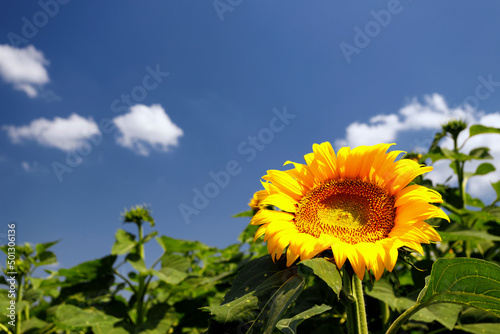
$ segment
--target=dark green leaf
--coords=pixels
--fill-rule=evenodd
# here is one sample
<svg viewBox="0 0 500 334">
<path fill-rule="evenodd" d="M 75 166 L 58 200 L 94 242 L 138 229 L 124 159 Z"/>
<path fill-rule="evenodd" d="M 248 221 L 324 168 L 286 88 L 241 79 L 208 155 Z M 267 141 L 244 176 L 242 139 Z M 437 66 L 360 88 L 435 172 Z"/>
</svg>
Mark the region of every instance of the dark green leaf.
<svg viewBox="0 0 500 334">
<path fill-rule="evenodd" d="M 116 256 L 109 256 L 99 259 L 82 263 L 70 269 L 61 269 L 58 271 L 59 275 L 66 277 L 66 283 L 74 283 L 84 281 L 89 281 L 94 279 L 108 274 L 113 272 L 112 266 L 115 260 L 116 260 Z"/>
<path fill-rule="evenodd" d="M 435 304 L 429 306 L 426 308 L 421 310 L 412 316 L 410 319 L 416 321 L 421 321 L 428 322 L 437 321 L 447 328 L 447 329 L 452 330 L 456 324 L 459 314 L 462 309 L 462 305 L 452 304 Z"/>
<path fill-rule="evenodd" d="M 51 251 L 41 251 L 43 252 L 37 254 L 36 259 L 38 261 L 34 262 L 34 264 L 35 267 L 56 263 L 57 263 L 57 259 L 55 254 Z"/>
<path fill-rule="evenodd" d="M 469 130 L 469 135 L 470 137 L 474 136 L 478 134 L 489 133 L 499 133 L 500 135 L 500 129 L 492 127 L 488 127 L 483 125 L 476 124 L 478 125 L 472 125 Z"/>
<path fill-rule="evenodd" d="M 494 158 L 489 154 L 490 149 L 486 147 L 478 147 L 480 148 L 476 148 L 470 151 L 469 156 L 474 159 L 490 159 Z"/>
<path fill-rule="evenodd" d="M 82 309 L 73 305 L 63 304 L 58 307 L 56 313 L 56 317 L 58 322 L 62 324 L 71 328 L 83 328 L 93 326 L 100 326 L 111 325 L 119 321 L 119 319 L 92 308 L 90 309 Z"/>
<path fill-rule="evenodd" d="M 37 255 L 43 252 L 54 245 L 58 243 L 61 240 L 57 240 L 57 241 L 50 242 L 38 244 L 35 247 Z"/>
<path fill-rule="evenodd" d="M 303 277 L 297 275 L 293 276 L 278 289 L 272 296 L 268 303 L 270 303 L 269 311 L 262 309 L 260 314 L 255 323 L 259 324 L 261 319 L 265 324 L 263 328 L 263 333 L 268 334 L 272 333 L 277 323 L 281 318 L 283 314 L 294 300 L 297 298 L 304 288 L 305 282 Z"/>
<path fill-rule="evenodd" d="M 490 163 L 483 163 L 478 166 L 474 175 L 485 175 L 496 170 L 496 168 Z"/>
<path fill-rule="evenodd" d="M 278 322 L 276 326 L 280 331 L 286 334 L 297 334 L 297 326 L 305 320 L 311 317 L 322 313 L 331 309 L 328 305 L 323 304 L 321 305 L 316 305 L 311 308 L 296 315 L 291 318 L 283 319 Z"/>
<path fill-rule="evenodd" d="M 388 282 L 384 279 L 380 279 L 379 281 L 375 282 L 372 286 L 368 285 L 365 289 L 366 294 L 371 297 L 382 301 L 389 305 L 393 310 L 397 310 L 401 312 L 413 306 L 415 302 L 409 298 L 403 297 L 398 297 L 395 295 L 393 285 Z"/>
<path fill-rule="evenodd" d="M 336 265 L 330 262 L 323 258 L 315 258 L 299 262 L 299 272 L 308 273 L 312 273 L 320 278 L 338 295 L 342 287 L 342 279 Z"/>
<path fill-rule="evenodd" d="M 224 298 L 223 303 L 219 306 L 210 306 L 203 309 L 210 311 L 216 321 L 224 323 L 229 322 L 253 321 L 258 317 L 259 311 L 264 309 L 270 300 L 272 295 L 295 274 L 297 267 L 287 268 L 283 260 L 273 263 L 270 256 L 268 255 L 249 262 L 243 269 L 239 271 L 237 276 L 234 280 L 231 288 Z"/>
<path fill-rule="evenodd" d="M 470 324 L 458 325 L 455 327 L 456 329 L 470 333 L 477 334 L 498 334 L 499 332 L 499 324 L 497 323 L 479 323 L 477 324 Z"/>
<path fill-rule="evenodd" d="M 118 230 L 115 236 L 116 239 L 114 244 L 113 245 L 111 252 L 112 255 L 119 255 L 127 253 L 131 251 L 137 244 L 135 240 L 135 235 L 132 234 L 123 230 L 124 229 L 118 229 Z"/>
<path fill-rule="evenodd" d="M 392 285 L 385 280 L 381 279 L 375 283 L 372 287 L 365 290 L 367 295 L 380 300 L 388 304 L 391 308 L 401 312 L 411 307 L 415 304 L 415 301 L 406 297 L 397 297 L 394 292 Z M 458 317 L 461 307 L 460 305 L 444 308 L 439 305 L 432 305 L 432 307 L 420 310 L 409 319 L 430 323 L 434 321 L 438 321 L 446 327 L 452 329 Z"/>
<path fill-rule="evenodd" d="M 478 259 L 468 258 L 457 258 L 453 259 L 438 259 L 433 266 L 427 286 L 421 292 L 417 301 L 418 304 L 427 305 L 438 303 L 455 303 L 475 307 L 492 313 L 500 317 L 500 266 L 490 262 Z"/>
</svg>

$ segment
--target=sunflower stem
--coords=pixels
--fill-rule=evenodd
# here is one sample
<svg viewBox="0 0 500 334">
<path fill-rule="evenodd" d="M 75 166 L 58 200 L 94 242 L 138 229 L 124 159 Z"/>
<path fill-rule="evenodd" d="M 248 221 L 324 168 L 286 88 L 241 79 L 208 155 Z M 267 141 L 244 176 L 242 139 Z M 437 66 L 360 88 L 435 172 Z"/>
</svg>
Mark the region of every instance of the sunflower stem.
<svg viewBox="0 0 500 334">
<path fill-rule="evenodd" d="M 356 274 L 349 274 L 347 270 L 344 267 L 342 276 L 343 280 L 343 292 L 347 298 L 342 298 L 341 300 L 344 305 L 346 310 L 348 333 L 351 334 L 368 334 L 368 330 L 367 323 L 362 282 Z"/>
<path fill-rule="evenodd" d="M 362 282 L 355 273 L 352 278 L 353 292 L 355 299 L 356 308 L 357 316 L 358 329 L 358 333 L 363 334 L 368 334 L 368 330 L 366 313 L 363 288 Z"/>
</svg>

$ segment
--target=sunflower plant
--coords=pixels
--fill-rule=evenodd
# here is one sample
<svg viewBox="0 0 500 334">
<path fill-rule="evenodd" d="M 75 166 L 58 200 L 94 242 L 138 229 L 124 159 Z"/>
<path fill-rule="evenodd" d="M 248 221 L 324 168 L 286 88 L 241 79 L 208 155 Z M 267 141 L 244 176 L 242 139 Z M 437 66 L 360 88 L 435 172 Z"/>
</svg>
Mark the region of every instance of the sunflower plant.
<svg viewBox="0 0 500 334">
<path fill-rule="evenodd" d="M 297 326 L 304 322 L 299 332 L 316 333 L 396 333 L 402 329 L 417 333 L 439 332 L 449 330 L 466 333 L 496 333 L 500 315 L 500 273 L 498 245 L 500 238 L 500 208 L 496 205 L 500 200 L 500 182 L 492 185 L 498 197 L 488 206 L 466 193 L 466 183 L 468 179 L 496 170 L 491 163 L 481 163 L 475 172 L 466 172 L 466 163 L 491 158 L 487 148 L 477 148 L 465 154 L 458 135 L 464 135 L 468 125 L 461 121 L 453 121 L 443 126 L 443 131 L 437 134 L 428 154 L 418 155 L 390 149 L 393 144 L 382 144 L 352 148 L 344 147 L 335 152 L 330 143 L 313 144 L 312 151 L 304 156 L 305 163 L 284 162 L 292 168 L 285 170 L 269 170 L 262 178 L 263 189 L 255 193 L 249 204 L 252 210 L 238 216 L 252 215 L 248 231 L 254 232 L 254 248 L 261 251 L 266 243 L 268 254 L 254 259 L 239 271 L 221 305 L 205 308 L 214 316 L 208 333 L 298 333 Z M 458 181 L 456 186 L 449 182 L 434 185 L 423 177 L 434 169 L 424 163 L 448 158 Z M 476 125 L 469 128 L 469 137 L 486 133 L 500 133 L 500 129 Z M 454 145 L 453 149 L 441 148 L 442 138 L 450 136 Z M 476 324 L 474 318 L 480 318 L 487 323 Z"/>
</svg>

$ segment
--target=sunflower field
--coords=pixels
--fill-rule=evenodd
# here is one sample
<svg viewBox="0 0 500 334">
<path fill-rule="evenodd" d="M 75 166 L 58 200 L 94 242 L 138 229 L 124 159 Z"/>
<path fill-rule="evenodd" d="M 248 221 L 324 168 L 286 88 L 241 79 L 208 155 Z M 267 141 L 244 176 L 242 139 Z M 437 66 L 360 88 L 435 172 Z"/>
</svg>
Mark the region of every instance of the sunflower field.
<svg viewBox="0 0 500 334">
<path fill-rule="evenodd" d="M 287 162 L 292 168 L 281 170 L 270 169 L 262 178 L 262 189 L 252 195 L 249 188 L 249 210 L 235 215 L 235 219 L 246 219 L 249 223 L 235 244 L 223 249 L 209 246 L 197 241 L 175 239 L 158 233 L 149 206 L 137 206 L 123 213 L 123 222 L 134 228 L 135 234 L 118 228 L 109 255 L 67 268 L 52 270 L 47 266 L 58 262 L 52 248 L 57 240 L 35 245 L 0 246 L 7 260 L 0 281 L 0 333 L 98 333 L 109 334 L 144 333 L 200 333 L 223 334 L 256 333 L 312 334 L 335 333 L 498 333 L 500 324 L 500 181 L 490 184 L 497 197 L 485 202 L 484 198 L 474 198 L 466 191 L 476 177 L 496 171 L 488 148 L 478 147 L 465 151 L 464 145 L 472 136 L 500 135 L 500 129 L 479 125 L 468 126 L 462 120 L 448 122 L 435 136 L 427 153 L 406 153 L 389 144 L 343 148 L 335 152 L 329 142 L 313 145 L 312 152 L 304 155 L 305 163 Z M 433 172 L 433 164 L 440 160 L 447 161 L 453 172 L 444 184 L 434 184 L 425 176 Z M 144 248 L 147 243 L 157 243 L 164 252 L 156 259 L 146 258 Z M 8 261 L 14 252 L 15 260 Z"/>
</svg>

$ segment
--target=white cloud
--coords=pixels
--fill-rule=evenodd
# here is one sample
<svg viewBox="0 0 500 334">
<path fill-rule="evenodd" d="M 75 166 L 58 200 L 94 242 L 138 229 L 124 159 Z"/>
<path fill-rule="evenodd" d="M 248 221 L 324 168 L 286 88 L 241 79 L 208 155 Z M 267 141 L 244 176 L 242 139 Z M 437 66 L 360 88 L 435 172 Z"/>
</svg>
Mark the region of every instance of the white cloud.
<svg viewBox="0 0 500 334">
<path fill-rule="evenodd" d="M 12 84 L 15 89 L 23 91 L 31 98 L 38 96 L 38 88 L 49 82 L 49 77 L 45 67 L 49 63 L 45 58 L 42 52 L 31 45 L 24 48 L 18 48 L 7 45 L 0 45 L 0 76 L 8 83 Z"/>
<path fill-rule="evenodd" d="M 99 128 L 92 118 L 84 118 L 76 114 L 72 114 L 67 119 L 56 117 L 52 120 L 41 118 L 32 121 L 29 125 L 21 126 L 3 126 L 2 129 L 6 131 L 13 143 L 20 143 L 24 140 L 33 140 L 40 144 L 49 147 L 53 147 L 65 151 L 72 151 L 83 145 L 87 138 L 100 133 Z"/>
<path fill-rule="evenodd" d="M 461 119 L 466 121 L 469 125 L 480 124 L 487 126 L 500 128 L 500 112 L 486 114 L 467 105 L 453 108 L 448 106 L 443 97 L 437 93 L 432 95 L 424 97 L 424 103 L 420 103 L 417 99 L 414 99 L 396 113 L 373 116 L 368 123 L 362 123 L 356 122 L 349 125 L 346 129 L 346 137 L 335 142 L 335 147 L 346 146 L 355 147 L 361 145 L 371 145 L 375 143 L 391 143 L 396 141 L 402 132 L 410 132 L 417 139 L 420 131 L 425 130 L 441 131 L 441 126 L 452 119 Z M 484 134 L 469 138 L 463 148 L 463 152 L 468 153 L 472 149 L 483 146 L 490 148 L 490 153 L 494 159 L 468 162 L 465 168 L 467 172 L 474 172 L 479 164 L 489 162 L 494 164 L 498 170 L 484 176 L 476 176 L 468 184 L 467 190 L 472 196 L 491 200 L 496 196 L 490 184 L 500 179 L 500 144 L 500 134 Z M 450 162 L 446 160 L 440 160 L 433 164 L 434 170 L 425 177 L 436 183 L 448 182 L 456 185 L 456 177 L 448 178 L 454 174 L 449 166 Z M 444 147 L 452 149 L 453 144 L 451 138 L 445 137 L 440 144 Z M 464 130 L 459 139 L 460 145 L 468 136 L 469 130 Z M 432 141 L 428 137 L 429 141 L 425 147 L 415 149 L 425 152 Z"/>
<path fill-rule="evenodd" d="M 442 124 L 453 118 L 463 119 L 468 122 L 474 121 L 475 114 L 478 114 L 475 110 L 468 106 L 453 108 L 448 107 L 443 97 L 437 93 L 432 95 L 424 97 L 424 104 L 421 104 L 417 99 L 413 99 L 410 103 L 400 109 L 398 113 L 386 114 L 380 114 L 371 118 L 368 123 L 361 123 L 355 122 L 348 126 L 346 130 L 346 137 L 336 141 L 336 146 L 350 146 L 369 145 L 375 142 L 394 142 L 397 138 L 399 133 L 403 131 L 432 130 L 440 130 Z"/>
<path fill-rule="evenodd" d="M 170 118 L 165 112 L 161 105 L 146 106 L 141 104 L 130 107 L 130 112 L 124 115 L 114 118 L 113 121 L 117 127 L 119 134 L 116 139 L 117 143 L 122 146 L 128 148 L 141 155 L 147 156 L 152 149 L 163 151 L 168 151 L 169 147 L 178 145 L 178 138 L 183 135 L 182 129 L 172 122 Z"/>
</svg>

